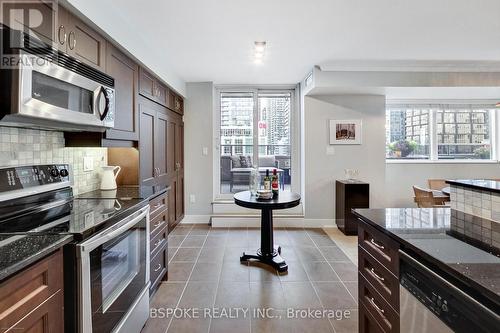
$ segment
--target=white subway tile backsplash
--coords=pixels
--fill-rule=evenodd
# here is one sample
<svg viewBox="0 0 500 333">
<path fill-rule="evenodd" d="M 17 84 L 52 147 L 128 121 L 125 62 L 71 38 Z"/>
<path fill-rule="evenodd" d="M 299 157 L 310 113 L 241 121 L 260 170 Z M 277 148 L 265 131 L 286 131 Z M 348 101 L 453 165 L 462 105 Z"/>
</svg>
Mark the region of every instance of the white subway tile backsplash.
<svg viewBox="0 0 500 333">
<path fill-rule="evenodd" d="M 67 163 L 71 165 L 74 184 L 74 193 L 76 194 L 94 190 L 99 188 L 100 182 L 100 167 L 107 165 L 107 148 L 82 148 L 64 147 L 64 137 L 62 132 L 3 127 L 0 126 L 0 167 L 36 164 Z M 92 156 L 94 161 L 94 171 L 83 172 L 83 156 Z"/>
</svg>

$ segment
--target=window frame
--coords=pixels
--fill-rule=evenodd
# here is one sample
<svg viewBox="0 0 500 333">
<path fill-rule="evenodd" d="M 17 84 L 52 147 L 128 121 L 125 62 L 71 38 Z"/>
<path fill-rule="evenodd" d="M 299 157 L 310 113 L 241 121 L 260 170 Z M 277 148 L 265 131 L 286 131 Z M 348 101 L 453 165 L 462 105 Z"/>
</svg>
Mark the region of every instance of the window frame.
<svg viewBox="0 0 500 333">
<path fill-rule="evenodd" d="M 213 138 L 214 136 L 215 153 L 213 156 L 214 176 L 213 181 L 213 202 L 233 200 L 234 193 L 221 193 L 220 188 L 220 184 L 221 174 L 220 170 L 221 146 L 220 140 L 221 112 L 221 100 L 220 98 L 222 93 L 253 93 L 254 102 L 253 119 L 253 152 L 258 155 L 258 143 L 259 93 L 291 93 L 291 101 L 290 105 L 291 111 L 290 137 L 291 161 L 291 191 L 301 193 L 300 148 L 300 133 L 299 128 L 300 120 L 299 103 L 298 105 L 299 94 L 297 86 L 293 85 L 267 86 L 237 86 L 217 85 L 214 90 Z"/>
<path fill-rule="evenodd" d="M 385 115 L 387 118 L 387 112 L 393 109 L 404 107 L 413 107 L 418 106 L 425 107 L 430 109 L 429 116 L 429 133 L 430 139 L 429 144 L 430 146 L 429 159 L 390 159 L 386 158 L 386 164 L 477 164 L 494 164 L 499 163 L 498 157 L 500 156 L 500 145 L 498 142 L 498 131 L 500 127 L 499 123 L 500 119 L 498 116 L 499 109 L 495 107 L 496 101 L 466 101 L 462 100 L 458 101 L 447 101 L 443 102 L 435 101 L 430 102 L 428 101 L 388 101 L 386 103 L 386 111 Z M 443 110 L 446 107 L 457 107 L 459 106 L 469 106 L 472 108 L 484 108 L 489 109 L 489 124 L 491 148 L 491 155 L 489 159 L 438 159 L 438 147 L 437 114 L 439 110 Z M 446 135 L 443 131 L 442 136 Z"/>
</svg>

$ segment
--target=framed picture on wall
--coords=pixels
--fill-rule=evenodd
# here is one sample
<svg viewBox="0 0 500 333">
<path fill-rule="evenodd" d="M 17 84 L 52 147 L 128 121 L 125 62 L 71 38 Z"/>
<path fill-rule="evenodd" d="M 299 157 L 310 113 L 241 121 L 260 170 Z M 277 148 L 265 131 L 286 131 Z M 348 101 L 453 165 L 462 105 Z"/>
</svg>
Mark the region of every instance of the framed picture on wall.
<svg viewBox="0 0 500 333">
<path fill-rule="evenodd" d="M 362 143 L 362 120 L 359 119 L 355 120 L 329 120 L 329 124 L 330 142 L 331 145 L 338 144 L 353 144 L 358 145 Z"/>
</svg>

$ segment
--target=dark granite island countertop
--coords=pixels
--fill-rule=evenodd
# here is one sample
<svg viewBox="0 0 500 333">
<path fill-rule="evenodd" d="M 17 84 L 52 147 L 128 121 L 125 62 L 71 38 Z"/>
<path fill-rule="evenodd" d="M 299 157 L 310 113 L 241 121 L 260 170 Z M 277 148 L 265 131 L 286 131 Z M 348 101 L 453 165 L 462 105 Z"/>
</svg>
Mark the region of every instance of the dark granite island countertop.
<svg viewBox="0 0 500 333">
<path fill-rule="evenodd" d="M 2 281 L 38 260 L 57 250 L 73 240 L 72 235 L 60 235 L 56 234 L 38 235 L 18 235 L 0 234 L 0 281 Z"/>
<path fill-rule="evenodd" d="M 491 180 L 477 179 L 467 179 L 463 180 L 447 180 L 446 183 L 457 186 L 478 190 L 497 193 L 500 194 L 500 181 Z"/>
<path fill-rule="evenodd" d="M 387 208 L 385 209 L 355 209 L 353 213 L 369 224 L 398 242 L 402 249 L 409 250 L 434 267 L 445 273 L 447 277 L 456 281 L 477 299 L 481 299 L 497 309 L 500 307 L 500 251 L 487 239 L 478 239 L 477 235 L 472 230 L 473 226 L 471 222 L 469 231 L 465 214 L 446 208 Z"/>
</svg>

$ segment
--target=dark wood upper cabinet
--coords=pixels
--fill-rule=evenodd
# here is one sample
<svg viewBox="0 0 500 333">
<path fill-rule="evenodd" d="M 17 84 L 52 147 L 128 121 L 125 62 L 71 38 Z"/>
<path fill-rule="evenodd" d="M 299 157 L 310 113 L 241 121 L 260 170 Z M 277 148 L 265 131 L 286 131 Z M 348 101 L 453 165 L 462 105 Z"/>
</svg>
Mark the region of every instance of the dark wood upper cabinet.
<svg viewBox="0 0 500 333">
<path fill-rule="evenodd" d="M 157 173 L 156 177 L 158 183 L 166 183 L 168 179 L 167 178 L 167 145 L 168 118 L 164 112 L 158 111 L 156 115 L 156 128 L 155 143 L 154 147 L 155 151 L 155 160 L 154 162 L 157 169 Z"/>
<path fill-rule="evenodd" d="M 137 141 L 139 137 L 138 100 L 138 78 L 139 66 L 132 60 L 126 56 L 110 43 L 108 41 L 106 55 L 106 73 L 115 79 L 115 119 L 114 128 L 106 131 L 105 136 L 108 139 L 128 140 Z"/>
<path fill-rule="evenodd" d="M 140 123 L 139 148 L 140 160 L 140 185 L 153 185 L 155 182 L 156 173 L 155 160 L 156 120 L 156 110 L 153 109 L 148 101 L 141 100 L 139 105 Z"/>
<path fill-rule="evenodd" d="M 171 109 L 175 112 L 181 115 L 185 114 L 184 113 L 184 103 L 183 98 L 171 90 L 170 89 L 170 94 L 169 98 L 170 100 L 169 104 Z"/>
<path fill-rule="evenodd" d="M 12 29 L 23 30 L 27 33 L 46 44 L 51 45 L 54 41 L 55 31 L 56 33 L 54 22 L 57 16 L 57 7 L 53 1 L 33 0 L 31 1 L 8 1 L 2 2 L 2 10 L 8 11 L 21 10 L 25 13 L 35 10 L 41 14 L 43 18 L 38 26 L 29 26 L 28 24 L 29 20 L 26 20 L 26 16 L 20 15 L 13 15 L 9 18 L 14 22 L 2 22 L 4 18 L 0 17 L 0 22 L 10 26 Z"/>
<path fill-rule="evenodd" d="M 59 6 L 58 11 L 58 25 L 55 35 L 57 39 L 59 49 L 86 64 L 103 71 L 105 70 L 105 63 L 106 41 L 103 37 L 77 17 L 64 8 Z"/>
<path fill-rule="evenodd" d="M 168 151 L 169 126 L 169 118 L 166 113 L 167 109 L 142 97 L 140 99 L 140 134 L 139 143 L 140 165 L 140 183 L 143 185 L 164 184 L 168 184 L 169 178 L 168 172 L 169 158 L 174 159 L 174 155 L 170 155 Z"/>
<path fill-rule="evenodd" d="M 169 90 L 166 85 L 165 85 L 152 74 L 143 68 L 140 69 L 139 86 L 139 91 L 141 95 L 166 107 L 169 107 Z"/>
</svg>

